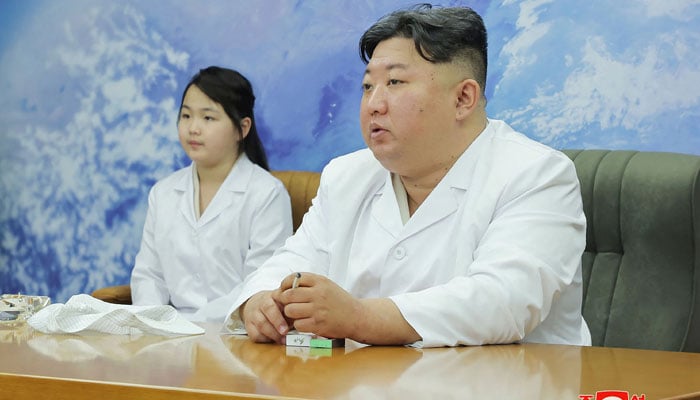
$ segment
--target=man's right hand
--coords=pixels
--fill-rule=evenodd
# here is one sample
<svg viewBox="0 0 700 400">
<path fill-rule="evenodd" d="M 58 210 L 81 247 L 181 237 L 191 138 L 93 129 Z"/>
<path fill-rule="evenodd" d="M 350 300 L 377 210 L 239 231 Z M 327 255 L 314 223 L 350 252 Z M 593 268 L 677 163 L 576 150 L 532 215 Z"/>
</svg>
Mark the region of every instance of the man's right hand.
<svg viewBox="0 0 700 400">
<path fill-rule="evenodd" d="M 282 306 L 273 299 L 273 293 L 276 291 L 261 291 L 250 297 L 240 308 L 240 315 L 244 322 L 247 333 L 250 339 L 256 342 L 275 342 L 280 344 L 284 344 L 284 340 L 287 333 L 290 329 L 288 321 L 284 317 Z"/>
</svg>

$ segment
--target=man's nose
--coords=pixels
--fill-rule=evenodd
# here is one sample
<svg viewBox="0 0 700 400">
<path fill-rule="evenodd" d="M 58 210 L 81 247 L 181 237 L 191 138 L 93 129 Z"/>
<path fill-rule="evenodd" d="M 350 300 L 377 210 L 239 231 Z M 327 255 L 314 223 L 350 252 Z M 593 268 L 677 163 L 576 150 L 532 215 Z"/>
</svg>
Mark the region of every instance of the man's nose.
<svg viewBox="0 0 700 400">
<path fill-rule="evenodd" d="M 373 89 L 372 91 L 365 94 L 366 98 L 366 108 L 369 114 L 373 114 L 377 113 L 382 114 L 386 112 L 387 108 L 387 91 L 385 87 L 381 86 Z"/>
</svg>

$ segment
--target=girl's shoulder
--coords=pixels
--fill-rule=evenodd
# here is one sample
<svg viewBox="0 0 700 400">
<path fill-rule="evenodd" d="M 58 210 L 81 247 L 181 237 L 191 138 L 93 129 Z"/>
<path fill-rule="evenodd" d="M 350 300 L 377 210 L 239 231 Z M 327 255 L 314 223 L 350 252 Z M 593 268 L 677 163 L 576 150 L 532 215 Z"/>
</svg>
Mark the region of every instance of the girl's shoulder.
<svg viewBox="0 0 700 400">
<path fill-rule="evenodd" d="M 188 185 L 191 185 L 192 179 L 192 165 L 189 165 L 173 172 L 165 177 L 158 180 L 152 187 L 151 191 L 160 191 L 173 189 L 180 190 L 186 190 Z"/>
</svg>

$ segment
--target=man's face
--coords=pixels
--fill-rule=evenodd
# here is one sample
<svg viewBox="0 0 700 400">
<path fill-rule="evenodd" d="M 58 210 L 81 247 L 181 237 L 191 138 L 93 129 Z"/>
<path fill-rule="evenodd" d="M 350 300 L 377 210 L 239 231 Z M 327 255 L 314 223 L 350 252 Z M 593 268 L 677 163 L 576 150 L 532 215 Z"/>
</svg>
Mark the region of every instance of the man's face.
<svg viewBox="0 0 700 400">
<path fill-rule="evenodd" d="M 364 140 L 384 167 L 393 172 L 408 176 L 421 175 L 437 167 L 450 152 L 450 137 L 454 131 L 458 84 L 462 78 L 457 68 L 451 64 L 433 64 L 422 58 L 415 49 L 413 40 L 405 38 L 391 38 L 378 44 L 368 64 L 363 80 L 363 94 L 360 109 L 360 121 Z"/>
</svg>

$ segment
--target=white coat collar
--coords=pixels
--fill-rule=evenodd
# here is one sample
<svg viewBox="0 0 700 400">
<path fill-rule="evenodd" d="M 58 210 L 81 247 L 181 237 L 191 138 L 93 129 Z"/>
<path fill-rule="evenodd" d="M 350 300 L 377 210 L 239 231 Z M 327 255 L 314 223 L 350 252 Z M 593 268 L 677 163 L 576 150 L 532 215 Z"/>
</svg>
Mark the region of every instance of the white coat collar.
<svg viewBox="0 0 700 400">
<path fill-rule="evenodd" d="M 489 121 L 486 127 L 476 138 L 461 155 L 436 188 L 444 185 L 449 188 L 460 189 L 464 191 L 468 190 L 473 178 L 473 173 L 480 158 L 489 142 L 493 139 L 498 121 Z"/>
<path fill-rule="evenodd" d="M 376 195 L 379 196 L 372 210 L 372 215 L 387 231 L 400 240 L 417 233 L 455 212 L 458 208 L 471 182 L 473 172 L 484 147 L 490 141 L 494 131 L 493 124 L 489 123 L 485 129 L 464 152 L 424 202 L 404 226 L 401 220 L 399 209 L 392 183 L 391 173 L 386 171 L 384 185 L 379 188 Z"/>
<path fill-rule="evenodd" d="M 192 180 L 192 173 L 193 163 L 187 167 L 187 172 L 181 175 L 180 179 L 174 186 L 174 190 L 181 194 L 180 209 L 185 218 L 194 227 L 201 227 L 218 216 L 222 212 L 231 205 L 236 197 L 236 193 L 245 192 L 249 185 L 254 169 L 254 165 L 248 158 L 243 152 L 239 157 L 214 197 L 198 221 L 194 215 L 194 186 Z"/>
</svg>

